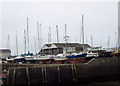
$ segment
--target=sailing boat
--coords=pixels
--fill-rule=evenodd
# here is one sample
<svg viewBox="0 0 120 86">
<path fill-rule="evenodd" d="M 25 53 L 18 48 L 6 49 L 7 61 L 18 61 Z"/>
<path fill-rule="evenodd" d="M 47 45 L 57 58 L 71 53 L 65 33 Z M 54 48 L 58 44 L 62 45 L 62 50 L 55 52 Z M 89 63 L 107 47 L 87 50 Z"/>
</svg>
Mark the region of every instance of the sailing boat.
<svg viewBox="0 0 120 86">
<path fill-rule="evenodd" d="M 28 43 L 28 53 L 22 54 L 21 53 L 21 57 L 24 57 L 27 63 L 32 63 L 32 62 L 34 59 L 33 55 L 34 54 L 30 53 L 29 48 L 29 25 L 28 16 L 27 18 L 27 37 L 28 41 L 27 39 Z M 26 47 L 26 37 L 24 37 L 25 39 L 25 49 Z M 24 34 L 25 36 L 25 33 Z"/>
<path fill-rule="evenodd" d="M 17 63 L 23 63 L 27 62 L 28 63 L 32 63 L 33 59 L 34 59 L 33 54 L 28 51 L 28 53 L 26 53 L 26 31 L 24 29 L 24 37 L 25 45 L 24 54 L 22 54 L 14 58 L 14 61 Z"/>
<path fill-rule="evenodd" d="M 65 54 L 58 54 L 54 57 L 55 62 L 57 62 L 58 64 L 65 63 L 66 60 L 68 59 L 66 58 Z M 56 25 L 56 32 L 57 32 L 57 43 L 59 43 L 59 38 L 58 38 L 58 26 Z M 65 24 L 65 28 L 66 28 L 66 24 Z M 59 50 L 59 49 L 56 49 Z M 66 31 L 66 30 L 65 30 Z M 66 33 L 66 32 L 65 32 Z M 66 36 L 65 36 L 66 37 Z"/>
<path fill-rule="evenodd" d="M 91 34 L 91 49 L 92 50 L 88 50 L 87 53 L 86 57 L 91 57 L 89 58 L 94 57 L 98 57 L 99 56 L 98 51 L 99 50 L 94 50 L 92 49 L 93 47 L 93 38 Z"/>
<path fill-rule="evenodd" d="M 28 41 L 27 39 L 28 43 L 28 53 L 26 53 L 26 31 L 24 29 L 24 33 L 25 47 L 24 54 L 22 54 L 14 58 L 15 62 L 18 63 L 23 63 L 27 62 L 28 63 L 32 63 L 32 62 L 34 59 L 33 54 L 29 52 L 29 34 L 28 21 L 28 16 L 27 19 L 27 33 Z"/>
<path fill-rule="evenodd" d="M 7 62 L 13 62 L 15 57 L 11 56 L 8 56 L 6 59 Z M 9 41 L 10 36 L 8 34 L 8 39 L 7 46 L 8 50 L 10 48 L 9 45 L 10 42 Z"/>
<path fill-rule="evenodd" d="M 38 63 L 51 63 L 53 59 L 53 57 L 52 59 L 53 55 L 47 55 L 43 53 L 39 54 L 41 55 L 36 55 L 34 58 L 34 60 Z M 48 38 L 48 44 L 50 42 L 51 44 L 51 30 L 49 26 L 49 32 L 48 36 L 49 40 Z M 38 31 L 39 31 L 39 30 L 38 29 Z M 39 38 L 39 35 L 38 36 Z"/>
<path fill-rule="evenodd" d="M 67 57 L 71 63 L 78 63 L 86 57 L 87 53 L 84 53 L 84 28 L 83 15 L 82 16 L 82 29 L 83 35 L 82 33 L 83 37 L 83 52 L 81 53 L 73 53 L 65 57 Z"/>
</svg>

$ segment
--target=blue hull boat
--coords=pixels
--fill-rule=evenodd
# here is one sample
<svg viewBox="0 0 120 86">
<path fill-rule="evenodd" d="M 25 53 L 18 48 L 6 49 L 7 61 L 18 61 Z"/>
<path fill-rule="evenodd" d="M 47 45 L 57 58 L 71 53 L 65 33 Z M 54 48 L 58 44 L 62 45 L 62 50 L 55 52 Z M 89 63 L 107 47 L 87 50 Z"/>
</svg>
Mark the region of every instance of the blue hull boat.
<svg viewBox="0 0 120 86">
<path fill-rule="evenodd" d="M 70 56 L 65 56 L 68 58 L 77 58 L 86 57 L 87 53 L 83 53 L 83 54 L 74 55 Z"/>
</svg>

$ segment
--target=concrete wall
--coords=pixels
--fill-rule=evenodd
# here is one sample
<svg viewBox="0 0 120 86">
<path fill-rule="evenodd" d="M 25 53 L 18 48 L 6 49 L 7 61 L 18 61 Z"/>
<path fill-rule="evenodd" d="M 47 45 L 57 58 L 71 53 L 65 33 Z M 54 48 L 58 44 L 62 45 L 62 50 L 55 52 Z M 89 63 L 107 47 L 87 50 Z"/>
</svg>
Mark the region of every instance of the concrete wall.
<svg viewBox="0 0 120 86">
<path fill-rule="evenodd" d="M 93 59 L 87 63 L 83 64 L 74 64 L 54 65 L 49 65 L 37 67 L 33 67 L 15 68 L 10 68 L 9 71 L 7 79 L 7 85 L 41 85 L 39 86 L 46 85 L 50 85 L 54 86 L 58 85 L 62 86 L 63 85 L 67 85 L 67 86 L 84 84 L 93 82 L 102 81 L 112 80 L 119 79 L 120 81 L 120 58 L 118 57 L 109 57 L 107 58 L 97 58 Z"/>
</svg>

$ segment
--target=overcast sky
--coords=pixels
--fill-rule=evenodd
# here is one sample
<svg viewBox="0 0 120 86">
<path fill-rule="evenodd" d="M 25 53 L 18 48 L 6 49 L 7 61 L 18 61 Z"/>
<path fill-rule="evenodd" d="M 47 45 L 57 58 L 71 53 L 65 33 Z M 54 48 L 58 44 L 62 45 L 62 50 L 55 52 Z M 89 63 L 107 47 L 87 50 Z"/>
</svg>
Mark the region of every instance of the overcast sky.
<svg viewBox="0 0 120 86">
<path fill-rule="evenodd" d="M 2 18 L 2 43 L 1 48 L 7 48 L 8 40 L 8 34 L 10 35 L 9 46 L 12 51 L 12 55 L 16 53 L 16 30 L 17 30 L 19 54 L 24 52 L 24 30 L 26 30 L 26 20 L 27 16 L 29 19 L 29 29 L 30 47 L 30 51 L 33 52 L 35 51 L 34 38 L 35 37 L 37 43 L 37 22 L 38 20 L 41 24 L 41 32 L 40 36 L 41 40 L 41 46 L 46 43 L 48 43 L 48 35 L 49 25 L 51 28 L 51 38 L 52 43 L 56 43 L 56 27 L 54 26 L 58 25 L 59 32 L 59 40 L 60 42 L 64 42 L 64 26 L 66 23 L 67 27 L 67 35 L 70 36 L 70 42 L 75 42 L 80 43 L 81 26 L 81 15 L 84 15 L 85 43 L 87 43 L 91 46 L 91 34 L 93 38 L 93 45 L 98 47 L 100 46 L 107 47 L 109 34 L 110 36 L 110 42 L 109 46 L 111 47 L 115 47 L 116 43 L 115 31 L 117 34 L 118 28 L 118 7 L 117 2 L 4 2 L 6 3 L 2 3 L 2 12 L 1 10 Z M 38 43 L 36 46 L 38 47 Z"/>
</svg>

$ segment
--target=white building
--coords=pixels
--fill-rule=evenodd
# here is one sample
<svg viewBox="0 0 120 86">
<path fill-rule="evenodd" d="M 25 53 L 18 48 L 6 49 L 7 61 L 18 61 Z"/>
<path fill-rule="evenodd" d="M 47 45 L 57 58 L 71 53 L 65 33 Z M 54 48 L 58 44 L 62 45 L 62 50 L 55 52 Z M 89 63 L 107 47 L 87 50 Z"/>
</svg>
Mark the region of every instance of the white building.
<svg viewBox="0 0 120 86">
<path fill-rule="evenodd" d="M 51 44 L 45 44 L 42 48 L 40 52 L 48 54 L 55 54 L 56 55 L 57 54 L 66 53 L 79 52 L 83 51 L 83 44 L 75 43 L 65 43 L 67 44 L 63 43 L 55 43 Z M 87 44 L 84 44 L 84 49 L 86 52 L 88 48 L 92 48 Z"/>
</svg>

